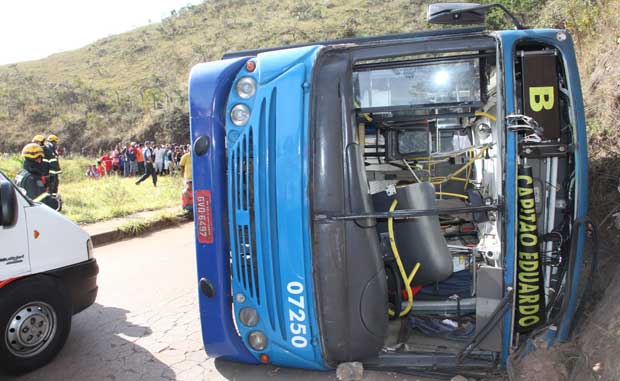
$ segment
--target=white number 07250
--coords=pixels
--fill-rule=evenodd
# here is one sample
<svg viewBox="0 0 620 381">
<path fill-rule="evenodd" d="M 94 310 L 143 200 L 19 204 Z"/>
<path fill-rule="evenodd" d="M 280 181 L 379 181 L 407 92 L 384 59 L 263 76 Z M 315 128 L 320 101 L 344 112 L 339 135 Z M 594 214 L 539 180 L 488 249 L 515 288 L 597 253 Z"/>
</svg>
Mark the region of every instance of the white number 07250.
<svg viewBox="0 0 620 381">
<path fill-rule="evenodd" d="M 290 323 L 289 328 L 292 335 L 291 338 L 291 344 L 297 348 L 303 348 L 307 346 L 308 342 L 306 337 L 307 333 L 307 328 L 305 322 L 306 318 L 304 298 L 303 294 L 304 290 L 303 284 L 296 281 L 288 283 L 287 287 L 288 295 L 288 301 L 292 306 L 289 310 L 289 321 Z"/>
</svg>

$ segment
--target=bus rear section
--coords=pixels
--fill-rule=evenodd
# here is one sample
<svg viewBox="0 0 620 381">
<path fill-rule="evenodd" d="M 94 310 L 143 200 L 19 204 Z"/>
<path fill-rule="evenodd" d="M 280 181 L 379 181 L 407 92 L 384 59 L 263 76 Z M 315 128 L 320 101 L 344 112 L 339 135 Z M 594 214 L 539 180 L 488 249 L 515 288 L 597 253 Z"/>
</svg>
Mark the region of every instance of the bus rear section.
<svg viewBox="0 0 620 381">
<path fill-rule="evenodd" d="M 587 193 L 584 115 L 572 43 L 564 31 L 536 30 L 489 33 L 477 28 L 335 42 L 262 52 L 244 52 L 195 68 L 190 83 L 198 266 L 203 337 L 208 354 L 240 361 L 324 370 L 348 361 L 363 361 L 370 368 L 479 375 L 505 366 L 509 354 L 543 331 L 551 341 L 567 337 L 575 307 L 576 287 L 582 260 Z"/>
</svg>

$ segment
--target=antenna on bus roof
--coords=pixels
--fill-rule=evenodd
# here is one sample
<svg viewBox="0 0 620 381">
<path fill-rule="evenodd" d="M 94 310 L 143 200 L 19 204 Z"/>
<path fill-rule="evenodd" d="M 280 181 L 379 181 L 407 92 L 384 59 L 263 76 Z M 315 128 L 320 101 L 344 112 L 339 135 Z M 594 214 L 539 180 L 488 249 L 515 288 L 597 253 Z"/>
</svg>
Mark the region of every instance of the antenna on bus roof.
<svg viewBox="0 0 620 381">
<path fill-rule="evenodd" d="M 498 8 L 504 12 L 512 21 L 516 29 L 526 29 L 515 16 L 502 5 L 498 3 L 486 5 L 482 5 L 475 3 L 435 3 L 428 6 L 427 21 L 431 23 L 442 24 L 460 25 L 467 24 L 480 24 L 485 22 L 486 14 L 489 9 Z"/>
</svg>

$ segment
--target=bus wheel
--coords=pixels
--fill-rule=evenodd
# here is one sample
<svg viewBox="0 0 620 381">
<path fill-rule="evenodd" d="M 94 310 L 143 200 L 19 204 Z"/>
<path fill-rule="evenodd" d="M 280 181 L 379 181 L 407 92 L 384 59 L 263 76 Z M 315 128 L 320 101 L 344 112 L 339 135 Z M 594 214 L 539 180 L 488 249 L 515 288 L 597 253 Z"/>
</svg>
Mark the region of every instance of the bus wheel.
<svg viewBox="0 0 620 381">
<path fill-rule="evenodd" d="M 0 370 L 13 374 L 21 374 L 38 368 L 50 362 L 62 348 L 68 336 L 70 329 L 72 317 L 70 299 L 62 283 L 50 277 L 44 276 L 33 276 L 13 283 L 0 290 L 0 356 Z"/>
</svg>

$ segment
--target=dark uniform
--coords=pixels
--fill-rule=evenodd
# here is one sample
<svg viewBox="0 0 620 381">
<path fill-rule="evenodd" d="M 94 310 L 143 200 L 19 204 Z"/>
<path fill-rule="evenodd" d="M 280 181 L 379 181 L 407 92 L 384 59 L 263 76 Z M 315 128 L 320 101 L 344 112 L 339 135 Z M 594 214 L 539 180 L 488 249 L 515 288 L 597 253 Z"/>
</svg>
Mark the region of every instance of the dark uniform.
<svg viewBox="0 0 620 381">
<path fill-rule="evenodd" d="M 17 186 L 23 188 L 26 192 L 27 196 L 34 201 L 38 201 L 39 196 L 46 194 L 46 187 L 44 181 L 43 182 L 44 177 L 36 174 L 25 169 L 21 169 L 17 174 L 14 181 Z"/>
<path fill-rule="evenodd" d="M 43 143 L 42 147 L 44 154 L 43 160 L 42 163 L 42 167 L 44 172 L 44 176 L 49 176 L 50 170 L 50 162 L 53 157 L 53 155 L 52 151 L 48 145 Z"/>
<path fill-rule="evenodd" d="M 53 194 L 58 194 L 59 176 L 62 172 L 59 161 L 59 156 L 56 149 L 56 145 L 58 141 L 58 139 L 55 135 L 51 135 L 47 138 L 48 142 L 44 148 L 44 156 L 45 154 L 44 162 L 46 161 L 48 165 L 49 178 L 48 185 L 48 191 Z"/>
<path fill-rule="evenodd" d="M 35 202 L 41 202 L 56 210 L 60 210 L 60 204 L 58 199 L 51 196 L 46 187 L 46 178 L 43 174 L 45 166 L 43 162 L 36 162 L 36 156 L 43 156 L 42 148 L 37 152 L 34 142 L 25 147 L 22 153 L 24 159 L 23 167 L 17 175 L 14 182 L 17 186 L 25 190 L 27 196 Z"/>
<path fill-rule="evenodd" d="M 46 177 L 46 182 L 49 175 L 49 160 L 51 157 L 51 151 L 47 147 L 45 143 L 45 137 L 42 135 L 37 135 L 33 138 L 32 142 L 39 145 L 43 151 L 43 158 L 42 162 L 38 165 L 41 174 Z M 27 145 L 24 149 L 26 149 Z"/>
</svg>

